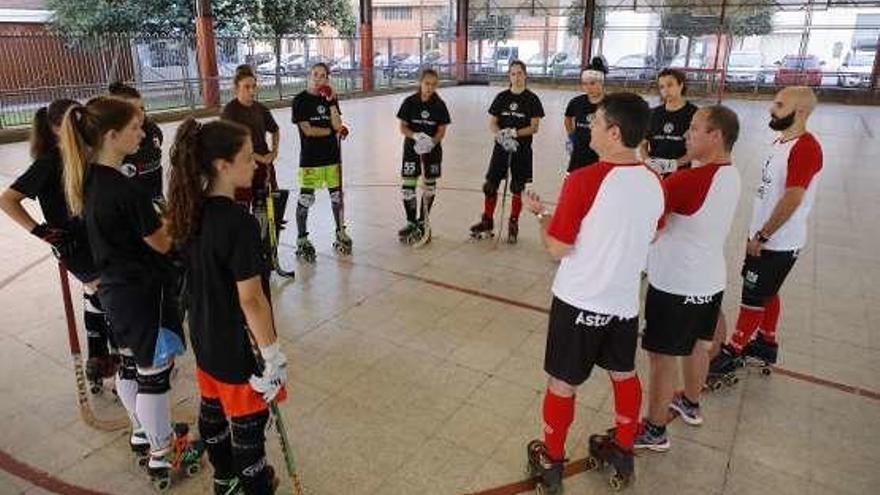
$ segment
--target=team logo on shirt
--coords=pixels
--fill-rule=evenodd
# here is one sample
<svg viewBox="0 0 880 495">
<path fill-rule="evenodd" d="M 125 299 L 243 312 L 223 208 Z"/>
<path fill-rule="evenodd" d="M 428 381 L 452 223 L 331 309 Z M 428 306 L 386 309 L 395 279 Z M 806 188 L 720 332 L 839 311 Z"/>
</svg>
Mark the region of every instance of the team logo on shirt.
<svg viewBox="0 0 880 495">
<path fill-rule="evenodd" d="M 120 172 L 128 178 L 134 178 L 137 174 L 137 168 L 135 164 L 129 163 L 125 163 L 120 166 Z"/>
<path fill-rule="evenodd" d="M 516 111 L 518 108 L 518 103 L 514 102 L 511 102 L 509 106 L 509 109 L 512 111 Z"/>
<path fill-rule="evenodd" d="M 420 116 L 421 114 L 422 119 L 427 119 L 429 116 L 430 118 L 430 112 L 426 110 L 422 110 Z"/>
<path fill-rule="evenodd" d="M 670 134 L 673 132 L 674 128 L 674 124 L 672 122 L 668 122 L 664 124 L 663 128 L 663 132 L 666 134 Z"/>
<path fill-rule="evenodd" d="M 686 305 L 699 305 L 708 304 L 713 301 L 713 296 L 686 296 L 684 303 Z"/>
<path fill-rule="evenodd" d="M 317 108 L 317 112 L 322 115 L 326 113 L 326 107 L 323 105 L 318 105 Z"/>
</svg>

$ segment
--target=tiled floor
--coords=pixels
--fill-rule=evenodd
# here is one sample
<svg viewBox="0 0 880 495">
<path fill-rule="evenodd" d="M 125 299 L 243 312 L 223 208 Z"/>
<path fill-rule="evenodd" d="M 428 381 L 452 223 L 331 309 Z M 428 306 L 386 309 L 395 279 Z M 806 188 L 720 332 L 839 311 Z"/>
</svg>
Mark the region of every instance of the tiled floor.
<svg viewBox="0 0 880 495">
<path fill-rule="evenodd" d="M 344 260 L 332 253 L 329 201 L 319 193 L 310 226 L 320 256 L 315 267 L 298 265 L 296 282 L 272 281 L 279 328 L 291 365 L 291 399 L 283 405 L 306 491 L 313 494 L 456 494 L 480 491 L 522 480 L 525 442 L 539 434 L 544 335 L 554 263 L 542 253 L 533 219 L 523 217 L 520 245 L 467 242 L 466 228 L 477 218 L 481 202 L 480 188 L 490 149 L 485 110 L 495 89 L 473 87 L 442 90 L 454 119 L 445 147 L 444 175 L 432 220 L 435 242 L 420 251 L 398 245 L 395 233 L 401 222 L 398 183 L 400 142 L 394 117 L 401 95 L 342 102 L 353 132 L 344 149 L 347 213 L 356 253 Z M 825 149 L 825 170 L 811 222 L 810 241 L 783 290 L 781 368 L 826 380 L 824 384 L 778 374 L 768 378 L 751 371 L 738 386 L 704 398 L 707 423 L 700 429 L 673 424 L 671 453 L 639 455 L 633 493 L 756 494 L 874 494 L 880 484 L 880 396 L 859 395 L 861 390 L 880 392 L 880 250 L 880 172 L 878 168 L 880 108 L 822 105 L 811 122 Z M 45 247 L 4 218 L 0 219 L 0 413 L 4 419 L 0 450 L 63 481 L 108 493 L 151 493 L 146 477 L 133 466 L 122 432 L 102 433 L 85 426 L 78 418 L 56 268 Z M 737 278 L 750 200 L 769 135 L 765 102 L 728 101 L 740 114 L 743 130 L 734 158 L 744 177 L 744 193 L 728 245 L 730 283 L 725 308 L 732 322 L 740 284 Z M 563 157 L 561 115 L 570 92 L 538 90 L 548 115 L 536 140 L 536 190 L 553 201 L 561 181 L 559 170 Z M 577 416 L 568 445 L 571 458 L 584 457 L 586 435 L 611 425 L 612 403 L 606 377 L 597 372 L 579 393 Z M 191 358 L 181 360 L 174 390 L 176 418 L 192 420 L 197 402 Z M 299 146 L 286 109 L 274 112 L 283 129 L 279 174 L 283 186 L 292 184 Z M 0 146 L 0 183 L 4 188 L 27 164 L 25 143 Z M 566 480 L 568 493 L 609 493 L 604 477 L 581 473 Z M 0 469 L 0 493 L 51 493 Z M 178 486 L 178 493 L 208 493 L 209 471 Z M 119 407 L 105 399 L 95 401 L 100 414 L 119 415 Z M 284 232 L 283 262 L 292 263 L 292 232 Z M 283 467 L 275 438 L 270 443 L 271 463 Z M 162 125 L 168 145 L 176 125 Z M 826 382 L 850 386 L 842 391 Z"/>
</svg>

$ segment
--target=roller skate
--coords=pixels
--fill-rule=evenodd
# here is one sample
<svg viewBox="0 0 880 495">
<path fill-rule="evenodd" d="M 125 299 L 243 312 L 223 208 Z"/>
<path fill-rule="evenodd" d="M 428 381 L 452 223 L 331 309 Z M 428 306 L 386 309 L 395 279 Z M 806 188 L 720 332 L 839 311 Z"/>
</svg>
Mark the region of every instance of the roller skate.
<svg viewBox="0 0 880 495">
<path fill-rule="evenodd" d="M 432 233 L 430 224 L 427 220 L 421 219 L 418 222 L 419 232 L 420 230 L 420 235 L 415 244 L 416 248 L 417 247 L 423 246 L 431 242 L 432 237 Z"/>
<path fill-rule="evenodd" d="M 234 477 L 230 479 L 214 479 L 213 482 L 214 495 L 244 495 L 244 488 L 239 478 Z"/>
<path fill-rule="evenodd" d="M 510 217 L 508 225 L 508 231 L 507 244 L 516 244 L 518 239 L 518 233 L 519 229 L 518 222 L 518 218 Z"/>
<path fill-rule="evenodd" d="M 480 221 L 470 227 L 470 235 L 471 239 L 478 240 L 494 237 L 494 222 L 493 218 L 485 215 L 483 215 Z"/>
<path fill-rule="evenodd" d="M 120 364 L 120 360 L 119 355 L 111 354 L 97 357 L 90 357 L 86 362 L 85 371 L 86 377 L 89 383 L 89 389 L 92 394 L 99 395 L 103 393 L 105 379 L 114 377 Z"/>
<path fill-rule="evenodd" d="M 743 350 L 743 355 L 746 360 L 757 365 L 760 369 L 761 374 L 768 377 L 771 373 L 771 366 L 775 364 L 777 360 L 778 350 L 778 344 L 768 342 L 761 333 L 758 333 L 754 340 L 748 343 Z"/>
<path fill-rule="evenodd" d="M 193 441 L 189 435 L 189 426 L 185 423 L 179 423 L 174 425 L 172 444 L 168 447 L 160 451 L 150 453 L 148 462 L 146 467 L 154 488 L 161 493 L 167 492 L 170 488 L 172 483 L 171 477 L 172 471 L 182 472 L 187 478 L 195 476 L 201 471 L 201 459 L 205 451 L 205 443 L 200 440 Z"/>
<path fill-rule="evenodd" d="M 398 231 L 399 240 L 402 244 L 411 245 L 417 242 L 421 237 L 422 233 L 417 222 L 408 222 L 406 226 Z"/>
<path fill-rule="evenodd" d="M 316 250 L 306 235 L 297 239 L 297 245 L 295 255 L 298 259 L 301 258 L 306 262 L 312 264 L 316 263 Z"/>
<path fill-rule="evenodd" d="M 345 228 L 344 226 L 336 230 L 336 237 L 333 246 L 334 250 L 339 254 L 348 256 L 352 254 L 352 241 L 346 232 Z"/>
<path fill-rule="evenodd" d="M 546 447 L 542 441 L 538 440 L 533 440 L 527 446 L 527 470 L 529 477 L 535 480 L 535 493 L 539 495 L 555 495 L 562 494 L 564 489 L 562 482 L 564 467 L 564 461 L 555 462 L 547 456 Z"/>
<path fill-rule="evenodd" d="M 711 361 L 706 382 L 706 388 L 715 391 L 720 390 L 724 385 L 729 387 L 738 383 L 739 379 L 736 375 L 736 370 L 743 366 L 743 359 L 729 344 L 725 344 L 718 355 Z"/>
<path fill-rule="evenodd" d="M 634 460 L 632 451 L 623 450 L 609 435 L 596 434 L 589 436 L 589 455 L 586 461 L 586 471 L 603 470 L 608 464 L 614 468 L 614 472 L 609 478 L 609 484 L 613 490 L 618 491 L 630 484 L 634 476 Z"/>
<path fill-rule="evenodd" d="M 150 444 L 145 432 L 141 429 L 132 432 L 129 439 L 130 448 L 135 458 L 135 465 L 140 468 L 146 468 L 149 460 L 150 448 Z"/>
</svg>

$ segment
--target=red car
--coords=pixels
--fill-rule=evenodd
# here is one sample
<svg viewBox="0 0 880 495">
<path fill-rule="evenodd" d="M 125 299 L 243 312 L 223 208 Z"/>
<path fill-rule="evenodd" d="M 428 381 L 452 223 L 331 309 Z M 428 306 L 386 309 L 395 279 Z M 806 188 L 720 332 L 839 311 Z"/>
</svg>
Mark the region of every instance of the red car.
<svg viewBox="0 0 880 495">
<path fill-rule="evenodd" d="M 775 64 L 778 68 L 776 73 L 775 84 L 782 86 L 797 85 L 816 86 L 820 86 L 822 82 L 822 71 L 821 66 L 825 64 L 819 60 L 816 56 L 812 55 L 801 56 L 795 55 L 786 55 L 783 59 Z"/>
</svg>

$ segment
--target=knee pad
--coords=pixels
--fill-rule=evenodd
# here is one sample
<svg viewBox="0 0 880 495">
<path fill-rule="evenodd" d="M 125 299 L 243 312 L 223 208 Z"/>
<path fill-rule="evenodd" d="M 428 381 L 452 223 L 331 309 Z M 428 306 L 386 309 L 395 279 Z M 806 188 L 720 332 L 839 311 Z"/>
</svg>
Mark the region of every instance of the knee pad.
<svg viewBox="0 0 880 495">
<path fill-rule="evenodd" d="M 430 181 L 425 181 L 423 188 L 423 197 L 432 197 L 436 195 L 436 182 L 432 180 Z"/>
<path fill-rule="evenodd" d="M 121 364 L 118 370 L 118 375 L 120 379 L 125 380 L 137 380 L 137 372 L 136 363 L 133 357 L 125 355 L 121 355 Z"/>
<path fill-rule="evenodd" d="M 486 181 L 483 186 L 483 193 L 489 196 L 497 194 L 498 189 L 500 184 L 489 181 Z"/>
<path fill-rule="evenodd" d="M 526 184 L 525 182 L 513 181 L 512 181 L 510 185 L 510 189 L 511 193 L 516 194 L 520 194 L 525 190 Z"/>
<path fill-rule="evenodd" d="M 401 191 L 402 195 L 402 199 L 405 201 L 412 201 L 417 199 L 417 194 L 414 187 L 410 187 L 404 186 Z"/>
<path fill-rule="evenodd" d="M 170 376 L 173 369 L 173 364 L 156 373 L 144 374 L 142 369 L 137 369 L 138 394 L 147 394 L 158 395 L 166 393 L 170 390 Z"/>
<path fill-rule="evenodd" d="M 259 477 L 266 465 L 265 452 L 265 430 L 269 417 L 269 412 L 267 410 L 257 413 L 240 417 L 233 417 L 231 422 L 233 439 L 232 446 L 237 470 L 246 478 L 253 479 Z"/>
<path fill-rule="evenodd" d="M 102 314 L 104 313 L 104 309 L 99 297 L 96 292 L 88 292 L 84 290 L 83 294 L 84 302 L 84 311 L 87 312 Z"/>
<path fill-rule="evenodd" d="M 273 192 L 273 196 L 276 216 L 282 217 L 286 209 L 287 204 L 289 196 L 289 191 L 285 189 L 281 189 Z"/>
<path fill-rule="evenodd" d="M 311 207 L 315 202 L 315 196 L 313 192 L 307 193 L 300 193 L 298 200 L 298 205 L 306 209 Z"/>
<path fill-rule="evenodd" d="M 343 201 L 343 191 L 340 189 L 331 189 L 329 192 L 331 203 L 337 204 L 341 204 Z"/>
<path fill-rule="evenodd" d="M 228 422 L 221 404 L 218 399 L 211 399 L 202 397 L 201 400 L 198 422 L 200 435 L 206 444 L 213 445 L 219 444 L 229 439 L 231 434 Z"/>
</svg>

